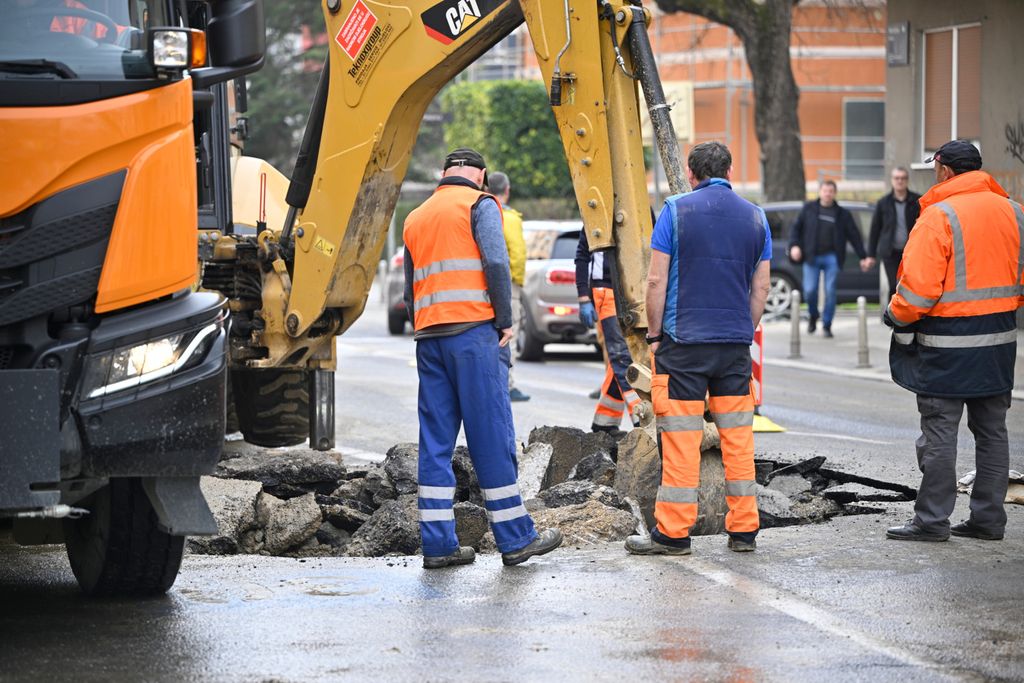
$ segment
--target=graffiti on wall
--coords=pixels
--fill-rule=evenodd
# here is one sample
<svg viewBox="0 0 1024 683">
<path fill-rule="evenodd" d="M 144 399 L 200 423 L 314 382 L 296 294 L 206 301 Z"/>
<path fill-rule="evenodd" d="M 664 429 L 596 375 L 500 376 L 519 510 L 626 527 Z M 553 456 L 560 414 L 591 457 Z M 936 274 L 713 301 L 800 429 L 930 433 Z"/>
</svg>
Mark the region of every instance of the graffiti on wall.
<svg viewBox="0 0 1024 683">
<path fill-rule="evenodd" d="M 991 173 L 1011 197 L 1024 203 L 1024 171 L 1020 166 L 1014 165 L 1013 168 L 999 170 Z M 1018 121 L 1014 123 L 1007 123 L 1005 127 L 1006 151 L 1012 158 L 1024 165 L 1024 119 L 1018 114 Z"/>
<path fill-rule="evenodd" d="M 1007 144 L 1006 151 L 1019 161 L 1024 164 L 1024 120 L 1019 117 L 1016 125 L 1008 122 L 1005 127 L 1005 133 Z"/>
</svg>

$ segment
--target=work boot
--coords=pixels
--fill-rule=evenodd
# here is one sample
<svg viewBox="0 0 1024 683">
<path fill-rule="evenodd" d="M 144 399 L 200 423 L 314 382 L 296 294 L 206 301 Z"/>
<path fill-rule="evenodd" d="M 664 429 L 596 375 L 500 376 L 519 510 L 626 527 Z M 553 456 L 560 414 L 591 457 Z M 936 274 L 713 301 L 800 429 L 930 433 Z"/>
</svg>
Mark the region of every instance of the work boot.
<svg viewBox="0 0 1024 683">
<path fill-rule="evenodd" d="M 834 336 L 831 330 L 831 326 L 823 326 L 823 336 L 826 338 L 833 338 Z"/>
<path fill-rule="evenodd" d="M 598 387 L 600 388 L 596 389 L 589 394 L 588 393 L 588 398 L 596 400 L 600 398 L 603 392 L 602 388 Z"/>
<path fill-rule="evenodd" d="M 530 400 L 530 396 L 526 394 L 517 388 L 513 388 L 509 393 L 510 401 L 515 402 L 519 402 L 526 401 Z"/>
<path fill-rule="evenodd" d="M 735 552 L 752 552 L 756 550 L 756 541 L 747 541 L 734 537 L 730 537 L 727 543 L 727 548 Z"/>
<path fill-rule="evenodd" d="M 536 539 L 526 546 L 518 550 L 505 553 L 502 553 L 502 561 L 505 566 L 511 566 L 523 563 L 533 556 L 545 554 L 555 549 L 561 545 L 563 538 L 562 533 L 557 529 L 546 529 Z"/>
<path fill-rule="evenodd" d="M 475 562 L 475 550 L 471 547 L 459 547 L 456 551 L 449 555 L 443 556 L 423 556 L 423 568 L 428 569 L 433 569 L 451 566 L 469 564 Z"/>
<path fill-rule="evenodd" d="M 641 535 L 630 535 L 625 542 L 625 548 L 630 554 L 641 555 L 691 555 L 691 549 L 688 542 L 685 546 L 678 546 L 663 544 L 654 540 L 651 536 Z"/>
<path fill-rule="evenodd" d="M 949 537 L 949 533 L 944 534 L 940 533 L 927 531 L 911 521 L 904 525 L 889 528 L 886 533 L 887 538 L 894 540 L 935 542 L 942 542 L 947 541 Z"/>
<path fill-rule="evenodd" d="M 950 532 L 953 536 L 976 538 L 976 539 L 997 541 L 1004 539 L 1004 532 L 989 531 L 974 525 L 970 520 L 966 520 L 951 527 Z"/>
<path fill-rule="evenodd" d="M 817 326 L 817 318 L 811 317 L 808 322 L 807 330 L 808 334 L 814 334 L 816 330 Z"/>
</svg>

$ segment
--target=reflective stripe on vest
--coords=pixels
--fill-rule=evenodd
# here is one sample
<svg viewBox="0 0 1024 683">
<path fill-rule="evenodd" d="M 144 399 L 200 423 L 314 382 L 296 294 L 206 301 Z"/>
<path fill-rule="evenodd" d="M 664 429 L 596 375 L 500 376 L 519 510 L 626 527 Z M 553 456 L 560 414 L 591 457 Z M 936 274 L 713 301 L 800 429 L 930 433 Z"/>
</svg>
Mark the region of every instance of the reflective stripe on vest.
<svg viewBox="0 0 1024 683">
<path fill-rule="evenodd" d="M 969 289 L 967 285 L 966 250 L 962 226 L 955 209 L 946 202 L 940 202 L 935 205 L 945 214 L 949 223 L 952 237 L 955 280 L 954 289 L 943 292 L 939 299 L 933 300 L 918 296 L 905 287 L 898 287 L 898 291 L 909 303 L 922 307 L 931 307 L 938 303 L 948 303 L 981 301 L 991 299 L 1024 296 L 1024 287 L 1020 284 L 1024 271 L 1024 212 L 1019 204 L 1009 199 L 1015 216 L 1020 240 L 1019 245 L 1017 276 L 1015 284 L 995 287 Z"/>
<path fill-rule="evenodd" d="M 481 254 L 472 232 L 472 210 L 482 198 L 491 196 L 476 189 L 462 185 L 441 185 L 430 198 L 410 214 L 406 221 L 404 237 L 413 264 L 413 302 L 414 326 L 416 330 L 442 324 L 480 322 L 493 319 L 495 314 L 490 302 Z"/>
</svg>

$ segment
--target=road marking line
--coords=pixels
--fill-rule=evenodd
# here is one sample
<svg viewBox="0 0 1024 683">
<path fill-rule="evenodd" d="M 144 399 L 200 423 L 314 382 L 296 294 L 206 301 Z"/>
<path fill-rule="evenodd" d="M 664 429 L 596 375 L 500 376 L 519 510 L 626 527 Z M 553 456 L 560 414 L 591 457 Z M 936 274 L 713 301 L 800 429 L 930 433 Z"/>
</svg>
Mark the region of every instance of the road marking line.
<svg viewBox="0 0 1024 683">
<path fill-rule="evenodd" d="M 843 440 L 882 445 L 892 445 L 894 442 L 842 435 L 822 433 L 814 433 L 788 430 L 787 434 L 799 436 L 805 436 Z"/>
<path fill-rule="evenodd" d="M 922 658 L 900 647 L 888 643 L 859 629 L 841 618 L 832 614 L 800 597 L 761 581 L 747 577 L 708 561 L 692 558 L 683 563 L 674 563 L 679 567 L 688 569 L 726 588 L 737 591 L 751 602 L 777 611 L 826 633 L 850 640 L 863 647 L 908 665 L 929 670 L 949 680 L 985 680 L 975 674 L 959 671 L 955 676 L 947 671 L 948 665 Z"/>
</svg>

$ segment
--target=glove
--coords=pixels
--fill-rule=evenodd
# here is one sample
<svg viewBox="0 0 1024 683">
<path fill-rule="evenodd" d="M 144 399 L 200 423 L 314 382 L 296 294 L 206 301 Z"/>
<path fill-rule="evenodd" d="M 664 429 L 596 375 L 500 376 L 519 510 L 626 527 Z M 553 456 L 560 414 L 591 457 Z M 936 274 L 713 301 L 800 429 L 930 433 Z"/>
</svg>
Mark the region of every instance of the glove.
<svg viewBox="0 0 1024 683">
<path fill-rule="evenodd" d="M 580 304 L 579 315 L 580 321 L 588 328 L 593 328 L 597 320 L 597 312 L 592 302 L 584 302 Z"/>
</svg>

